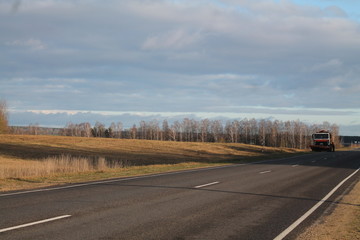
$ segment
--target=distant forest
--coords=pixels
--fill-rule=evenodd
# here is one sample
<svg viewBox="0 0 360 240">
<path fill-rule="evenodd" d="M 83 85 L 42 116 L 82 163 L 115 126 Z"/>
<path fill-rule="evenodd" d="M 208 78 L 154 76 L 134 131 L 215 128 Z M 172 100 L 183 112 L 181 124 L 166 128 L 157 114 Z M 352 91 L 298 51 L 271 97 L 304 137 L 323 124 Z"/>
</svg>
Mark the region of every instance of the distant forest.
<svg viewBox="0 0 360 240">
<path fill-rule="evenodd" d="M 181 121 L 175 121 L 170 124 L 166 119 L 160 123 L 158 120 L 147 121 L 141 121 L 138 125 L 134 124 L 131 128 L 124 128 L 122 122 L 112 123 L 107 128 L 104 123 L 98 122 L 93 126 L 87 122 L 76 124 L 70 122 L 63 128 L 47 128 L 41 127 L 37 124 L 32 124 L 26 127 L 8 126 L 8 118 L 6 100 L 0 100 L 0 133 L 43 135 L 58 135 L 80 137 L 98 137 L 103 138 L 136 139 L 170 141 L 199 142 L 216 142 L 239 143 L 250 144 L 273 147 L 281 147 L 305 149 L 310 145 L 311 139 L 311 135 L 315 132 L 321 130 L 327 130 L 332 133 L 335 144 L 339 145 L 340 141 L 338 125 L 327 122 L 320 124 L 309 125 L 299 121 L 285 121 L 261 119 L 260 120 L 254 119 L 230 120 L 226 121 L 205 119 L 199 120 L 185 118 Z"/>
<path fill-rule="evenodd" d="M 10 133 L 15 134 L 56 135 L 86 137 L 116 138 L 121 139 L 139 139 L 169 141 L 202 142 L 216 142 L 239 143 L 250 144 L 274 147 L 283 147 L 305 149 L 310 143 L 312 133 L 323 129 L 331 131 L 334 137 L 336 144 L 339 144 L 339 128 L 337 125 L 328 123 L 308 125 L 300 121 L 290 121 L 245 119 L 241 120 L 231 120 L 224 122 L 220 120 L 211 120 L 207 119 L 199 120 L 185 118 L 181 121 L 175 121 L 171 124 L 166 120 L 161 122 L 154 120 L 148 122 L 142 121 L 137 125 L 124 129 L 122 122 L 113 123 L 107 127 L 103 123 L 98 122 L 93 126 L 88 122 L 76 124 L 70 122 L 63 128 L 41 128 L 37 124 L 33 124 L 27 127 L 10 127 Z"/>
</svg>

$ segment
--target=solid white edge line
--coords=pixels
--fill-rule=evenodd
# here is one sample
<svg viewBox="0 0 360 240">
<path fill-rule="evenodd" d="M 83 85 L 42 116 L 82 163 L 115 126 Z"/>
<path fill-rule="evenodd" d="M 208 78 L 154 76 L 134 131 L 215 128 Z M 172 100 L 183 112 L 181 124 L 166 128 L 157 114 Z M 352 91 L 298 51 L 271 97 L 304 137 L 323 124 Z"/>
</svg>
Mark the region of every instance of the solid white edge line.
<svg viewBox="0 0 360 240">
<path fill-rule="evenodd" d="M 296 156 L 288 157 L 279 159 L 267 160 L 258 161 L 258 162 L 240 164 L 236 164 L 221 166 L 204 168 L 189 170 L 173 172 L 155 174 L 132 177 L 116 179 L 100 181 L 84 183 L 76 184 L 67 186 L 47 188 L 43 189 L 39 189 L 24 191 L 10 193 L 6 193 L 0 194 L 0 198 L 1 197 L 25 194 L 41 192 L 59 190 L 87 186 L 100 184 L 127 181 L 137 179 L 148 178 L 160 176 L 172 175 L 186 173 L 211 170 L 226 168 L 244 166 L 249 165 L 253 165 L 261 163 L 266 163 L 277 161 L 282 161 L 291 159 L 299 157 L 301 157 L 304 155 L 298 155 Z"/>
<path fill-rule="evenodd" d="M 196 188 L 200 188 L 212 185 L 218 184 L 220 182 L 214 182 L 206 184 L 205 184 L 193 187 Z"/>
<path fill-rule="evenodd" d="M 358 172 L 359 172 L 360 168 L 359 168 L 351 174 L 341 182 L 332 190 L 321 200 L 309 210 L 302 216 L 292 224 L 275 238 L 273 239 L 276 240 L 280 240 L 287 236 L 290 232 L 291 232 L 308 217 L 318 208 L 337 190 L 348 180 Z"/>
<path fill-rule="evenodd" d="M 52 218 L 42 220 L 30 223 L 20 225 L 3 229 L 0 229 L 0 233 L 9 231 L 14 230 L 31 226 L 36 225 L 53 221 L 59 220 L 65 218 L 71 217 L 71 215 L 62 215 L 64 216 L 60 216 Z"/>
</svg>

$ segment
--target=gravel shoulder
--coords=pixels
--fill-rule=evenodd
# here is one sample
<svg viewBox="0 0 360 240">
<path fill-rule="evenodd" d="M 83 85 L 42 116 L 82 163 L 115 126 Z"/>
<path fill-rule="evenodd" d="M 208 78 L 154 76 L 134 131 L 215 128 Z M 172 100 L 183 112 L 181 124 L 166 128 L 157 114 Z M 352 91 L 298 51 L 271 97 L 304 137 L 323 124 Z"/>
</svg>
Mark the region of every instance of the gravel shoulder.
<svg viewBox="0 0 360 240">
<path fill-rule="evenodd" d="M 360 182 L 358 181 L 350 192 L 341 199 L 339 203 L 333 211 L 328 215 L 325 214 L 322 218 L 318 219 L 316 223 L 311 226 L 303 233 L 296 240 L 306 240 L 310 239 L 317 240 L 360 240 Z"/>
</svg>

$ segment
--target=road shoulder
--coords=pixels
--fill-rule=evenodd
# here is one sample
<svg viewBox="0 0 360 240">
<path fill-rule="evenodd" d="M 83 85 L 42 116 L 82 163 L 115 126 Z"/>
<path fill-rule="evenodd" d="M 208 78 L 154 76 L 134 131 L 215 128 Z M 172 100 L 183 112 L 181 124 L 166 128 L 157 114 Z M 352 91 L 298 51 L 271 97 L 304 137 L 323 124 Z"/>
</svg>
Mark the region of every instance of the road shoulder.
<svg viewBox="0 0 360 240">
<path fill-rule="evenodd" d="M 319 219 L 311 226 L 305 230 L 305 232 L 298 236 L 297 240 L 313 239 L 320 240 L 360 240 L 360 182 L 358 181 L 350 192 L 341 199 L 339 203 L 330 215 L 325 215 Z"/>
</svg>

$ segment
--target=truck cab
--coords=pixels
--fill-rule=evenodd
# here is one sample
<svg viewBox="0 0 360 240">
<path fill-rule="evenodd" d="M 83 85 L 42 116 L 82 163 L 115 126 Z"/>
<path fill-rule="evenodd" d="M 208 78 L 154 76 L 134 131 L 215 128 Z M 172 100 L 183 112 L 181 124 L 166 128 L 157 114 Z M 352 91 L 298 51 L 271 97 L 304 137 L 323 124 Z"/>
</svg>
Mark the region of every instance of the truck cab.
<svg viewBox="0 0 360 240">
<path fill-rule="evenodd" d="M 311 151 L 325 151 L 334 152 L 335 150 L 335 146 L 332 140 L 332 137 L 330 132 L 322 130 L 316 133 L 312 134 L 312 143 L 309 147 L 313 150 Z"/>
</svg>

